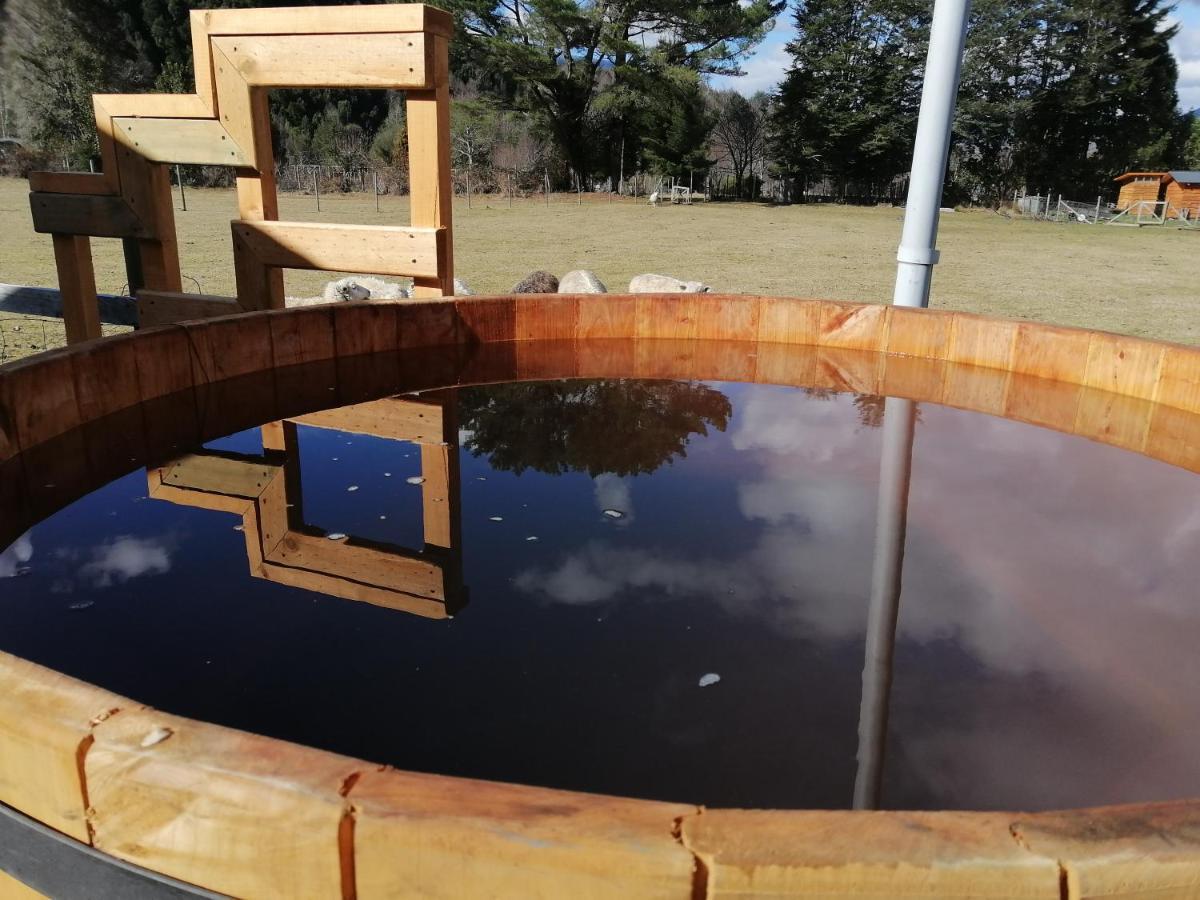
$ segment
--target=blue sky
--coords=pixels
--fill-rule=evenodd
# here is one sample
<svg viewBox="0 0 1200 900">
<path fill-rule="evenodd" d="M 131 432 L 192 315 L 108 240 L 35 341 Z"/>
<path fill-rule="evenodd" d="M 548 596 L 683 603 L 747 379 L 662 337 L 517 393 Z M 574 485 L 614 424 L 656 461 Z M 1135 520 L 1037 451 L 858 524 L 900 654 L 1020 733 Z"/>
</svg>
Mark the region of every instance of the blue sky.
<svg viewBox="0 0 1200 900">
<path fill-rule="evenodd" d="M 722 88 L 731 87 L 746 95 L 773 89 L 781 78 L 788 61 L 784 47 L 793 33 L 790 10 L 779 17 L 774 30 L 743 65 L 746 75 L 739 78 L 712 78 L 712 86 Z M 1181 26 L 1180 32 L 1171 45 L 1181 72 L 1178 87 L 1181 109 L 1200 108 L 1200 0 L 1181 0 L 1173 14 L 1173 20 Z"/>
</svg>

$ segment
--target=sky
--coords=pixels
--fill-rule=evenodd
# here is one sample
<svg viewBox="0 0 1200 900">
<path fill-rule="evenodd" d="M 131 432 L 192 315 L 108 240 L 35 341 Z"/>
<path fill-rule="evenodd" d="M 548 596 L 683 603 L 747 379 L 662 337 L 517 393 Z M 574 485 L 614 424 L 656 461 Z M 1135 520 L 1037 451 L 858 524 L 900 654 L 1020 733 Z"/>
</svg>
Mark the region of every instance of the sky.
<svg viewBox="0 0 1200 900">
<path fill-rule="evenodd" d="M 713 87 L 733 88 L 748 96 L 760 91 L 771 91 L 781 79 L 789 60 L 784 47 L 793 35 L 792 18 L 790 9 L 778 18 L 775 29 L 757 49 L 753 56 L 743 64 L 744 76 L 735 78 L 723 77 L 712 79 Z M 1171 44 L 1179 67 L 1179 81 L 1180 109 L 1188 110 L 1200 107 L 1200 0 L 1181 0 L 1173 14 L 1172 21 L 1180 25 L 1180 31 Z"/>
</svg>

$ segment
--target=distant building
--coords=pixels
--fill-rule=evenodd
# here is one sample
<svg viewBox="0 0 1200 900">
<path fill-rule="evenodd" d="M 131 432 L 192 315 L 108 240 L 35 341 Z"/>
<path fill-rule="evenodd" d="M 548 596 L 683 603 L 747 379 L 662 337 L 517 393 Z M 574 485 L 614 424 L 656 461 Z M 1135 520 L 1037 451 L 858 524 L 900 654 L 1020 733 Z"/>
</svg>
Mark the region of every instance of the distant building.
<svg viewBox="0 0 1200 900">
<path fill-rule="evenodd" d="M 1175 170 L 1166 172 L 1127 172 L 1114 179 L 1120 186 L 1116 207 L 1118 211 L 1125 210 L 1140 202 L 1155 204 L 1165 202 L 1165 217 L 1170 218 L 1185 217 L 1192 220 L 1200 218 L 1200 171 Z"/>
<path fill-rule="evenodd" d="M 1200 218 L 1200 171 L 1175 170 L 1167 173 L 1163 181 L 1163 198 L 1167 203 L 1167 215 L 1174 218 L 1183 215 L 1192 220 Z"/>
<path fill-rule="evenodd" d="M 1163 172 L 1127 172 L 1114 179 L 1120 186 L 1116 207 L 1118 211 L 1122 211 L 1140 202 L 1156 203 L 1161 199 L 1160 195 L 1162 191 L 1162 180 L 1169 173 Z"/>
</svg>

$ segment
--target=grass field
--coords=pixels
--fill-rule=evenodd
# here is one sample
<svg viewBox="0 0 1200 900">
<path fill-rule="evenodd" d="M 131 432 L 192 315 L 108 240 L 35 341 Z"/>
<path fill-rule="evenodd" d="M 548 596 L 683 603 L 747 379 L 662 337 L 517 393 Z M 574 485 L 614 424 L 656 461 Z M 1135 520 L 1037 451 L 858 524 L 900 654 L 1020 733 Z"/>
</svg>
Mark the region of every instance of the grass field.
<svg viewBox="0 0 1200 900">
<path fill-rule="evenodd" d="M 475 200 L 470 211 L 460 199 L 455 206 L 456 272 L 478 293 L 505 292 L 527 272 L 541 267 L 560 275 L 573 268 L 592 268 L 612 291 L 623 290 L 634 274 L 654 271 L 709 283 L 715 291 L 780 294 L 881 302 L 890 300 L 902 210 L 835 206 L 772 207 L 748 204 L 717 204 L 652 208 L 633 202 L 563 195 L 547 206 L 543 200 Z M 939 244 L 943 258 L 934 275 L 932 306 L 1088 327 L 1200 344 L 1200 232 L 1154 227 L 1140 229 L 1013 220 L 985 211 L 966 211 L 943 215 Z M 233 191 L 188 190 L 188 210 L 175 212 L 186 288 L 217 294 L 233 294 L 229 221 L 237 212 Z M 31 230 L 25 182 L 0 178 L 0 282 L 54 287 L 56 280 L 50 239 Z M 282 219 L 352 223 L 407 224 L 407 200 L 384 196 L 378 213 L 371 195 L 323 195 L 319 213 L 311 196 L 281 195 Z M 95 240 L 96 282 L 101 291 L 120 292 L 125 281 L 119 241 Z M 307 272 L 287 272 L 288 294 L 315 295 L 332 275 Z"/>
</svg>

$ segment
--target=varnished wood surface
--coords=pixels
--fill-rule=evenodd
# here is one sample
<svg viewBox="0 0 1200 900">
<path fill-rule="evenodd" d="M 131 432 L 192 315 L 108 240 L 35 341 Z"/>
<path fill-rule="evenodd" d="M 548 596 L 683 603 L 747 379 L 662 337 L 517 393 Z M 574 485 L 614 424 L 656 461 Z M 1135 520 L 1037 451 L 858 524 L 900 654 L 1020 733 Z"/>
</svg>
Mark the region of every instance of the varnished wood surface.
<svg viewBox="0 0 1200 900">
<path fill-rule="evenodd" d="M 247 896 L 462 896 L 485 884 L 499 897 L 785 896 L 1184 897 L 1200 893 L 1200 801 L 1049 813 L 875 813 L 712 810 L 391 771 L 364 762 L 160 713 L 12 657 L 0 656 L 0 800 L 114 855 L 212 889 Z M 159 328 L 84 344 L 0 368 L 0 472 L 6 536 L 136 465 L 160 465 L 196 443 L 235 429 L 415 389 L 519 379 L 607 375 L 741 380 L 890 394 L 1004 416 L 1087 436 L 1200 472 L 1200 350 L 1133 338 L 957 314 L 780 298 L 721 296 L 553 296 L 358 304 L 266 312 Z M 251 516 L 253 502 L 230 496 L 231 511 Z M 105 451 L 120 434 L 120 453 Z"/>
</svg>

